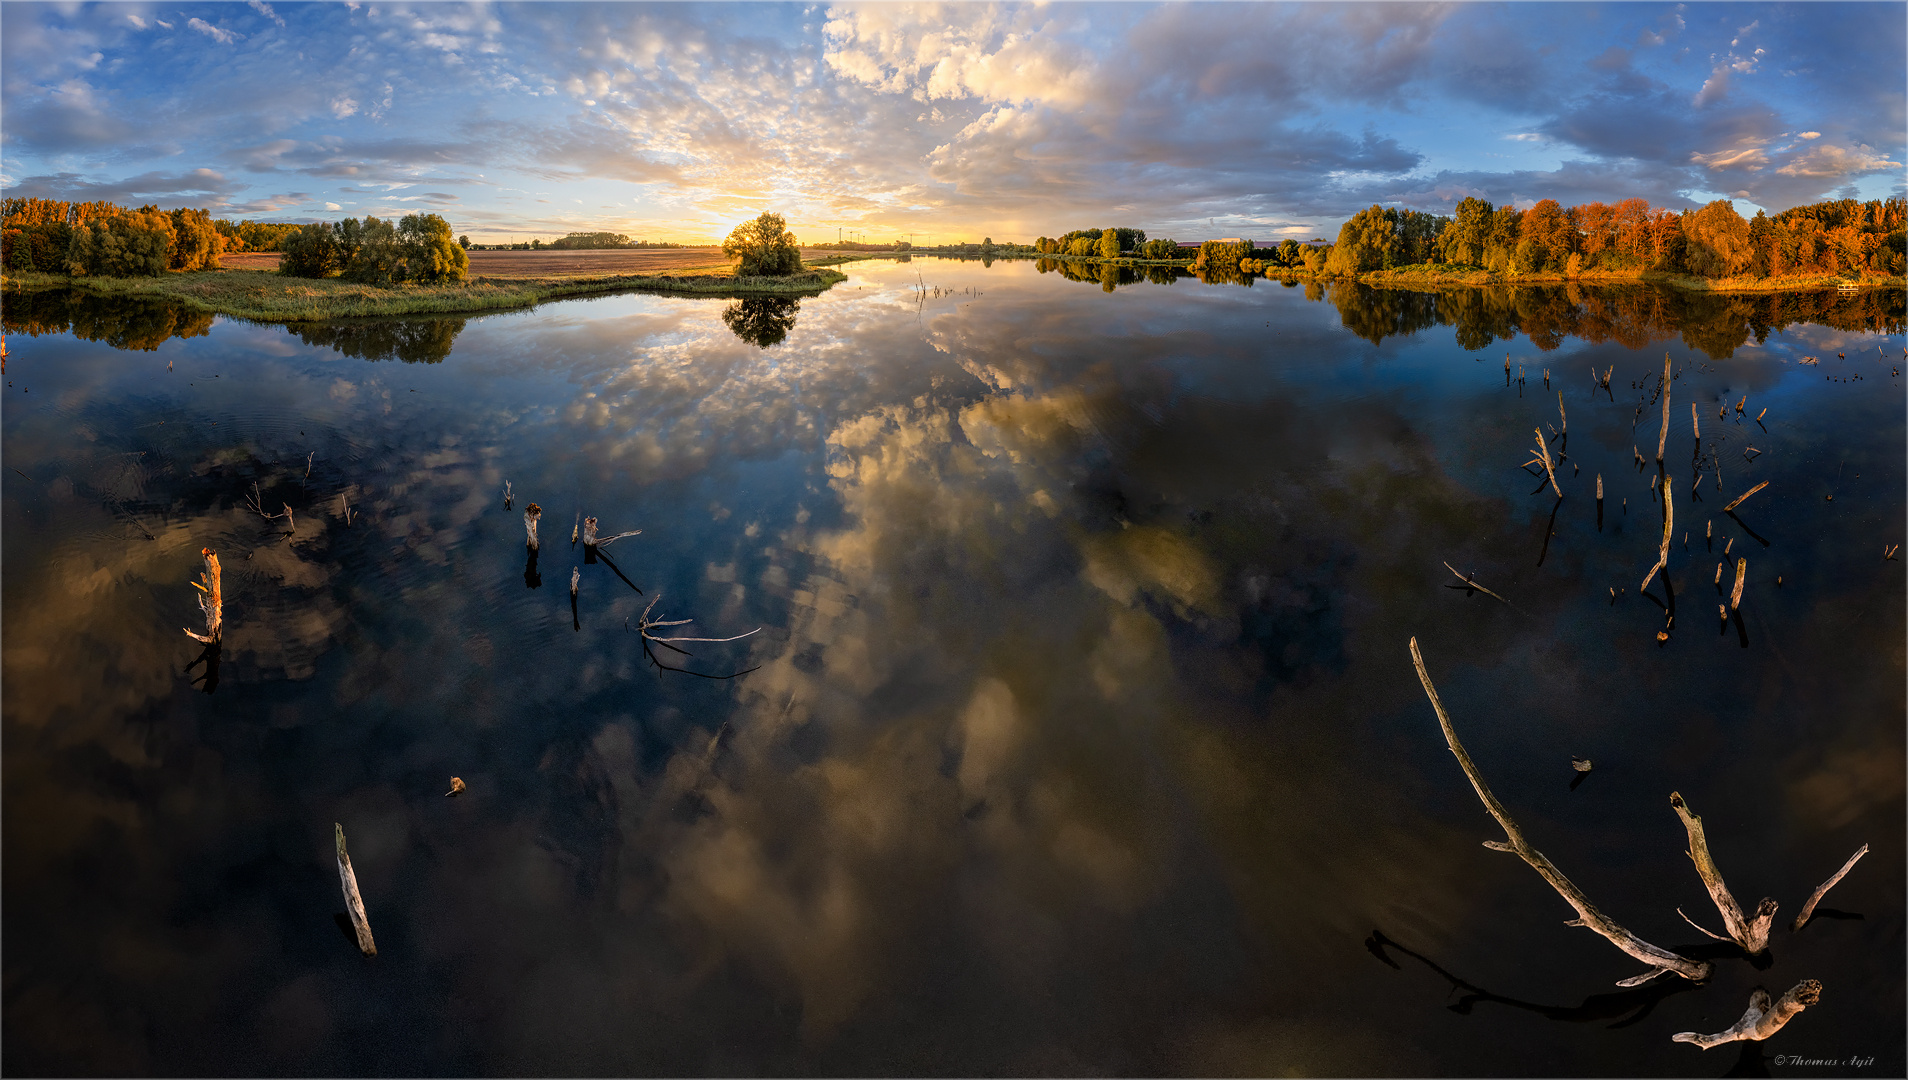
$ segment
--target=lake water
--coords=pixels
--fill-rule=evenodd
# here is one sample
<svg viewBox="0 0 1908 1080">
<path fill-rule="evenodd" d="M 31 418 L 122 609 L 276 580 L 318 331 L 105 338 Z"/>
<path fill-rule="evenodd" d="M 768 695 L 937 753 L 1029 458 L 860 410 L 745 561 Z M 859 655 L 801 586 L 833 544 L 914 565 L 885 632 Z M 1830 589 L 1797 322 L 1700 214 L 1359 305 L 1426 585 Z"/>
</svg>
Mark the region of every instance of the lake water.
<svg viewBox="0 0 1908 1080">
<path fill-rule="evenodd" d="M 923 260 L 854 264 L 849 282 L 799 304 L 625 294 L 482 317 L 285 328 L 55 296 L 9 297 L 4 439 L 4 1071 L 16 1074 L 1348 1074 L 1785 1075 L 1774 1055 L 1875 1059 L 1859 1075 L 1901 1075 L 1904 1059 L 1904 562 L 1882 554 L 1904 540 L 1903 304 L 1900 295 L 1698 298 L 1646 289 L 1410 293 L 1056 273 L 1050 265 Z M 1501 837 L 1447 750 L 1406 651 L 1414 635 L 1472 756 L 1524 830 L 1602 909 L 1647 940 L 1716 961 L 1713 980 L 1616 988 L 1640 966 L 1588 931 L 1531 868 L 1480 843 Z M 1736 897 L 1780 901 L 1772 953 L 1758 966 L 1678 918 L 1720 929 L 1668 801 L 1679 790 L 1697 812 Z M 1759 984 L 1777 994 L 1809 977 L 1823 998 L 1770 1042 L 1702 1052 L 1669 1036 L 1732 1025 Z M 1667 350 L 1675 366 L 1665 462 L 1676 518 L 1667 577 L 1638 590 L 1659 549 L 1654 388 Z M 191 582 L 207 545 L 224 561 L 225 637 L 216 659 L 180 631 L 202 628 Z M 361 957 L 344 925 L 332 823 L 343 824 L 379 953 Z M 1786 928 L 1808 894 L 1864 842 L 1873 848 L 1800 934 Z M 714 643 L 645 652 L 635 623 L 646 610 Z M 1562 501 L 1527 470 L 1536 428 L 1559 454 Z M 591 563 L 569 537 L 578 514 L 623 537 Z M 1739 556 L 1748 558 L 1739 618 L 1717 617 Z M 538 559 L 526 560 L 524 506 L 543 508 Z M 1447 561 L 1509 602 L 1459 587 Z"/>
</svg>

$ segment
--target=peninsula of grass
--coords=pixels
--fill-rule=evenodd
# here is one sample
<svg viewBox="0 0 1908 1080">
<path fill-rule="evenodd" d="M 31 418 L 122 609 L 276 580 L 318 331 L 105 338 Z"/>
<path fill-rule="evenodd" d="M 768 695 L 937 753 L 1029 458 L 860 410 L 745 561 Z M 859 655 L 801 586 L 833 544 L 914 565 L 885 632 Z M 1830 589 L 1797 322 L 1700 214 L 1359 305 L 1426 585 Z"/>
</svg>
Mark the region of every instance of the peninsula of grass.
<svg viewBox="0 0 1908 1080">
<path fill-rule="evenodd" d="M 836 270 L 810 265 L 791 275 L 770 277 L 738 276 L 727 266 L 673 270 L 665 273 L 504 279 L 478 278 L 462 283 L 439 285 L 403 285 L 387 288 L 347 282 L 337 278 L 308 279 L 255 270 L 207 270 L 125 278 L 12 272 L 0 277 L 4 288 L 31 291 L 70 288 L 93 294 L 165 301 L 204 312 L 266 323 L 306 322 L 345 318 L 431 314 L 469 314 L 527 308 L 551 300 L 616 292 L 680 293 L 720 298 L 815 295 L 848 278 Z"/>
</svg>

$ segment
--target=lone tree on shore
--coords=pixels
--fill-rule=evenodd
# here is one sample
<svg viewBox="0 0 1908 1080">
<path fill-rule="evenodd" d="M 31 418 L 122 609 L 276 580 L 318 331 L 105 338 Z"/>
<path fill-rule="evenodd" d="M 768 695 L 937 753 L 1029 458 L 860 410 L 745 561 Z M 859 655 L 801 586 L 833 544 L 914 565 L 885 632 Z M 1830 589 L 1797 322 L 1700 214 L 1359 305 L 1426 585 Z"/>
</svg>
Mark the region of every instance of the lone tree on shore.
<svg viewBox="0 0 1908 1080">
<path fill-rule="evenodd" d="M 798 239 L 788 230 L 782 216 L 765 212 L 755 219 L 738 225 L 722 245 L 724 256 L 736 262 L 737 276 L 784 276 L 799 272 L 803 267 Z"/>
</svg>

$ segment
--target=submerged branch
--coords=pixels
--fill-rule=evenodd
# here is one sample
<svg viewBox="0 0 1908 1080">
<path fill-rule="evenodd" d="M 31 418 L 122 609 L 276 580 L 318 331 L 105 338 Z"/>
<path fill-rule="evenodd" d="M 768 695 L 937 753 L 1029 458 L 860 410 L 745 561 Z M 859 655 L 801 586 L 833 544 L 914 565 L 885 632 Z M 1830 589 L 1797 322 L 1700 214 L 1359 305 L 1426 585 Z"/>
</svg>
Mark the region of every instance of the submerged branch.
<svg viewBox="0 0 1908 1080">
<path fill-rule="evenodd" d="M 1436 714 L 1448 745 L 1486 809 L 1504 830 L 1509 842 L 1486 842 L 1493 849 L 1515 853 L 1542 876 L 1579 915 L 1568 924 L 1591 928 L 1625 953 L 1653 968 L 1644 975 L 1621 981 L 1618 985 L 1637 985 L 1670 971 L 1693 981 L 1705 981 L 1711 973 L 1711 964 L 1684 957 L 1644 941 L 1599 911 L 1584 894 L 1545 857 L 1528 843 L 1517 825 L 1491 791 L 1459 739 L 1428 674 L 1414 636 L 1409 645 L 1413 664 Z"/>
<path fill-rule="evenodd" d="M 1819 1002 L 1822 986 L 1818 980 L 1802 980 L 1772 1004 L 1766 989 L 1758 988 L 1752 992 L 1748 1009 L 1735 1025 L 1719 1033 L 1704 1035 L 1693 1032 L 1683 1032 L 1672 1035 L 1672 1041 L 1693 1044 L 1704 1050 L 1736 1041 L 1764 1041 L 1780 1030 L 1787 1022 L 1806 1008 Z"/>
<path fill-rule="evenodd" d="M 1869 846 L 1865 844 L 1854 853 L 1837 872 L 1816 889 L 1804 905 L 1791 927 L 1792 932 L 1799 931 L 1810 919 L 1817 905 L 1834 885 L 1840 881 L 1869 850 Z"/>
<path fill-rule="evenodd" d="M 345 836 L 341 824 L 334 823 L 337 861 L 344 896 L 360 950 L 365 956 L 375 956 L 377 952 L 352 866 L 347 852 Z"/>
<path fill-rule="evenodd" d="M 1723 919 L 1727 935 L 1752 956 L 1758 955 L 1767 947 L 1770 928 L 1778 905 L 1772 898 L 1765 898 L 1757 905 L 1753 916 L 1746 916 L 1735 901 L 1709 851 L 1701 818 L 1690 811 L 1680 794 L 1673 792 L 1669 800 L 1686 829 L 1689 845 L 1687 853 Z"/>
</svg>

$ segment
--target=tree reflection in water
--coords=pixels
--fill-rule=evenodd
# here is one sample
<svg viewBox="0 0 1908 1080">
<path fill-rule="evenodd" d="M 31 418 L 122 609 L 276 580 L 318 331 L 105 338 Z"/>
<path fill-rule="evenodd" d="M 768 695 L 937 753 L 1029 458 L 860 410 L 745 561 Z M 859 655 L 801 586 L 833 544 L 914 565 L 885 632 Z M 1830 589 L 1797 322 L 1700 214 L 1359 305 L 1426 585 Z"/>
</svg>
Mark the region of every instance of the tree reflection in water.
<svg viewBox="0 0 1908 1080">
<path fill-rule="evenodd" d="M 722 314 L 723 321 L 736 336 L 760 348 L 766 349 L 782 342 L 794 327 L 799 309 L 799 300 L 793 297 L 768 296 L 743 298 L 730 303 Z"/>
</svg>

